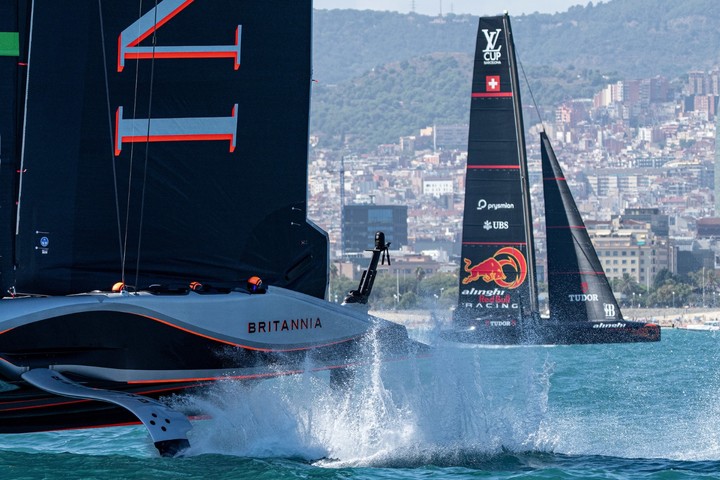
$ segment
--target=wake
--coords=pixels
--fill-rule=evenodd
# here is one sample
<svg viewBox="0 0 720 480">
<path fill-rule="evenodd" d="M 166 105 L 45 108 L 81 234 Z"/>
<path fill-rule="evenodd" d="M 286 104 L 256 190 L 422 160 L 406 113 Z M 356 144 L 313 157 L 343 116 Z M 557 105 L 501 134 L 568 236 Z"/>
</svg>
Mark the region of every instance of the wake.
<svg viewBox="0 0 720 480">
<path fill-rule="evenodd" d="M 212 453 L 252 457 L 278 457 L 299 458 L 332 467 L 437 464 L 463 465 L 471 458 L 483 459 L 505 451 L 551 451 L 556 440 L 547 436 L 545 423 L 552 367 L 542 349 L 517 349 L 508 356 L 506 350 L 460 348 L 444 345 L 437 348 L 431 357 L 383 363 L 375 341 L 370 337 L 365 345 L 368 364 L 354 367 L 348 388 L 338 391 L 331 389 L 328 372 L 309 373 L 248 383 L 228 381 L 218 383 L 203 395 L 182 398 L 179 407 L 199 409 L 209 414 L 210 420 L 196 423 L 190 435 L 191 445 L 188 455 Z M 312 371 L 312 365 L 307 365 L 306 371 Z"/>
</svg>

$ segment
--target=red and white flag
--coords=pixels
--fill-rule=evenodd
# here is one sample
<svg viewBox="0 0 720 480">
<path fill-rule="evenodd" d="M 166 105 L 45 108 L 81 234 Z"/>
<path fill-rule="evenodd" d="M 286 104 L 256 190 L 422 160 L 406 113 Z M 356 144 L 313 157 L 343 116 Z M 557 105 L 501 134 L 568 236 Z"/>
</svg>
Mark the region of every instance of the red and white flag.
<svg viewBox="0 0 720 480">
<path fill-rule="evenodd" d="M 489 92 L 499 92 L 500 90 L 500 76 L 486 76 L 486 91 Z"/>
</svg>

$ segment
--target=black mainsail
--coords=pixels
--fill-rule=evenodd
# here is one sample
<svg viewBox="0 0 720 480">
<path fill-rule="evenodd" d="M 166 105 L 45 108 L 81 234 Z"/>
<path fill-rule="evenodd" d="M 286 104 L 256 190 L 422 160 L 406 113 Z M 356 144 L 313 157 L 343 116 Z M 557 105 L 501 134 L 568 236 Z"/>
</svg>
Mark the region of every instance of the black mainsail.
<svg viewBox="0 0 720 480">
<path fill-rule="evenodd" d="M 521 316 L 537 310 L 537 293 L 530 202 L 529 204 L 527 166 L 515 56 L 508 16 L 480 18 L 473 77 L 467 168 L 459 304 L 454 316 L 458 324 L 473 320 L 514 321 Z"/>
<path fill-rule="evenodd" d="M 256 274 L 271 283 L 324 299 L 327 276 L 327 236 L 306 220 L 307 149 L 311 78 L 311 2 L 214 0 L 208 1 L 164 0 L 140 13 L 125 2 L 60 2 L 36 0 L 33 6 L 20 186 L 14 259 L 16 269 L 12 281 L 5 279 L 3 287 L 14 286 L 17 292 L 58 295 L 110 288 L 118 280 L 141 289 L 151 284 L 189 283 L 236 284 Z M 57 28 L 64 23 L 78 28 Z"/>
<path fill-rule="evenodd" d="M 624 321 L 546 134 L 541 135 L 547 234 L 550 318 L 543 318 L 539 312 L 528 173 L 516 60 L 509 17 L 504 15 L 479 19 L 472 89 L 459 293 L 458 305 L 453 315 L 453 328 L 442 333 L 442 337 L 453 341 L 488 344 L 553 344 L 637 342 L 660 340 L 660 331 L 658 325 Z"/>
</svg>

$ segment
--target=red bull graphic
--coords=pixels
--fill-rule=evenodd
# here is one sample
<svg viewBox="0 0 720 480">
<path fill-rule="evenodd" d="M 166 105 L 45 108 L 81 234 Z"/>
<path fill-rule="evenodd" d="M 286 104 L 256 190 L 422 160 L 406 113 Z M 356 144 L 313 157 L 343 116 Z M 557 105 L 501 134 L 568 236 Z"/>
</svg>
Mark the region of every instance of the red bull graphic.
<svg viewBox="0 0 720 480">
<path fill-rule="evenodd" d="M 462 284 L 468 284 L 481 279 L 487 283 L 494 282 L 499 286 L 503 288 L 514 289 L 520 286 L 525 281 L 527 274 L 527 263 L 523 254 L 515 248 L 511 247 L 503 247 L 496 252 L 493 256 L 473 266 L 471 260 L 466 258 L 464 260 L 465 265 L 464 269 L 469 275 L 462 279 Z"/>
</svg>

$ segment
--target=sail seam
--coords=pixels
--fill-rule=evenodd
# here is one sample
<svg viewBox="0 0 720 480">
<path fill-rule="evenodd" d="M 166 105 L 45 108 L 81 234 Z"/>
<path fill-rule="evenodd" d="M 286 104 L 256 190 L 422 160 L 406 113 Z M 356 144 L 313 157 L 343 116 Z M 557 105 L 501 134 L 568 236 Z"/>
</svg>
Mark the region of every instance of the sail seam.
<svg viewBox="0 0 720 480">
<path fill-rule="evenodd" d="M 520 167 L 517 165 L 468 165 L 467 168 L 470 169 L 513 169 L 518 170 Z"/>
<path fill-rule="evenodd" d="M 499 242 L 480 242 L 478 241 L 466 242 L 465 241 L 461 243 L 464 245 L 505 245 L 520 246 L 524 246 L 528 244 L 525 242 L 503 242 L 505 241 Z"/>
<path fill-rule="evenodd" d="M 580 274 L 599 275 L 605 275 L 605 273 L 603 272 L 591 271 L 570 271 L 566 272 L 548 272 L 548 275 L 575 275 Z"/>
<path fill-rule="evenodd" d="M 494 98 L 492 97 L 498 98 L 496 97 L 502 98 L 511 97 L 513 96 L 512 92 L 495 92 L 491 93 L 472 93 L 471 97 L 474 98 Z"/>
</svg>

